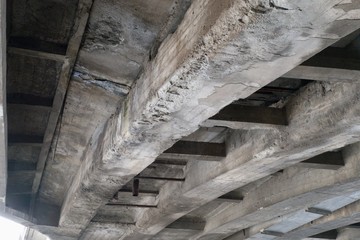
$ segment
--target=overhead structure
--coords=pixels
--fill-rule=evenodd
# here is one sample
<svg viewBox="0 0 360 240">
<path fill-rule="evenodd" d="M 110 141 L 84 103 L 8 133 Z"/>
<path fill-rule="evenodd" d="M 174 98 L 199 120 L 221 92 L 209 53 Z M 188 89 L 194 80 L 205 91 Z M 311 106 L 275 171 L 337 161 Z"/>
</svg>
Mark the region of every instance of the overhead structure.
<svg viewBox="0 0 360 240">
<path fill-rule="evenodd" d="M 8 0 L 7 15 L 2 10 L 1 17 L 7 16 L 7 41 L 1 42 L 3 51 L 7 46 L 7 55 L 2 54 L 4 96 L 3 137 L 3 165 L 0 184 L 3 188 L 1 213 L 54 239 L 154 240 L 313 239 L 341 239 L 358 234 L 354 227 L 359 222 L 360 180 L 359 176 L 360 134 L 360 0 L 329 0 L 310 1 L 294 0 L 279 1 L 251 0 L 182 0 L 120 1 L 102 0 L 40 1 Z M 28 240 L 42 240 L 29 236 Z"/>
</svg>

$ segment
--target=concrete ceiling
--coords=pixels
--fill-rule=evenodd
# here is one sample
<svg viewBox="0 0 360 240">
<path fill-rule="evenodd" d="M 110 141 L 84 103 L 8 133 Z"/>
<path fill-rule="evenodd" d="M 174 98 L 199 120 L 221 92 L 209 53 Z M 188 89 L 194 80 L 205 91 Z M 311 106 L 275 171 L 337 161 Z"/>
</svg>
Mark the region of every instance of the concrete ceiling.
<svg viewBox="0 0 360 240">
<path fill-rule="evenodd" d="M 322 0 L 311 2 L 296 0 L 277 1 L 249 0 L 153 0 L 149 1 L 103 0 L 50 0 L 9 0 L 1 4 L 3 51 L 1 89 L 4 89 L 2 104 L 4 115 L 0 132 L 3 149 L 0 177 L 0 200 L 5 198 L 6 206 L 0 204 L 0 213 L 57 240 L 93 239 L 116 240 L 154 239 L 158 240 L 309 239 L 358 239 L 357 225 L 360 221 L 359 166 L 360 114 L 360 1 Z M 32 231 L 28 240 L 42 240 L 42 235 Z"/>
</svg>

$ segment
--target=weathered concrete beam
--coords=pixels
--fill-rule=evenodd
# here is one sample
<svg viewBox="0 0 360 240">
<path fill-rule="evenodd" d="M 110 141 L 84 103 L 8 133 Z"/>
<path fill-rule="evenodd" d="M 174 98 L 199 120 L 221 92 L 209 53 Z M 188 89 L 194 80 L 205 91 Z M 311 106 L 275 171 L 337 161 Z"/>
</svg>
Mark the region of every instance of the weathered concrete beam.
<svg viewBox="0 0 360 240">
<path fill-rule="evenodd" d="M 105 223 L 91 222 L 88 227 L 83 233 L 79 240 L 95 240 L 99 239 L 110 240 L 119 240 L 122 236 L 127 234 L 127 232 L 131 231 L 134 226 L 133 224 L 129 224 L 109 223 Z"/>
<path fill-rule="evenodd" d="M 306 209 L 306 212 L 312 213 L 320 215 L 326 215 L 331 214 L 331 211 L 329 211 L 325 209 L 313 207 L 308 207 L 310 208 Z"/>
<path fill-rule="evenodd" d="M 360 222 L 360 201 L 357 201 L 348 205 L 328 215 L 322 217 L 296 229 L 284 235 L 284 239 L 301 239 L 310 236 L 318 234 L 334 229 L 338 229 L 353 224 Z"/>
<path fill-rule="evenodd" d="M 303 79 L 323 81 L 358 81 L 360 77 L 360 70 L 354 70 L 335 68 L 318 67 L 310 66 L 306 66 L 300 65 L 284 75 L 283 77 L 288 78 Z"/>
<path fill-rule="evenodd" d="M 167 226 L 168 229 L 184 229 L 197 230 L 199 231 L 204 229 L 205 225 L 205 221 L 203 220 L 186 217 L 183 217 L 179 219 Z"/>
<path fill-rule="evenodd" d="M 269 230 L 264 230 L 260 232 L 262 233 L 261 234 L 272 236 L 277 237 L 282 237 L 284 234 L 283 233 Z"/>
<path fill-rule="evenodd" d="M 184 179 L 185 177 L 185 173 L 184 169 L 185 167 L 181 165 L 170 165 L 154 163 L 150 165 L 139 174 L 136 176 L 139 178 L 145 178 L 174 179 Z"/>
<path fill-rule="evenodd" d="M 168 149 L 158 157 L 158 159 L 177 160 L 191 160 L 212 161 L 219 161 L 226 157 L 226 148 L 224 143 L 220 143 L 198 142 L 184 141 L 180 141 L 175 143 L 172 147 Z"/>
<path fill-rule="evenodd" d="M 111 200 L 110 203 L 115 204 L 125 204 L 144 205 L 157 205 L 158 203 L 158 201 L 157 194 L 151 193 L 141 193 L 137 196 L 132 196 L 134 195 L 130 192 L 119 192 L 116 197 L 116 198 Z"/>
<path fill-rule="evenodd" d="M 316 83 L 309 85 L 288 103 L 289 125 L 286 131 L 270 131 L 266 134 L 262 131 L 237 132 L 226 142 L 229 147 L 227 157 L 220 163 L 208 163 L 194 162 L 188 163 L 188 172 L 185 182 L 182 186 L 171 184 L 165 185 L 160 193 L 158 209 L 146 210 L 136 223 L 141 231 L 149 232 L 157 228 L 172 218 L 172 214 L 183 214 L 227 192 L 287 167 L 326 151 L 340 148 L 348 144 L 358 141 L 360 135 L 358 122 L 353 126 L 348 125 L 353 118 L 355 123 L 360 120 L 360 116 L 357 102 L 358 94 L 354 92 L 350 99 L 343 101 L 346 95 L 338 94 L 342 92 L 348 92 L 353 88 L 360 88 L 360 84 L 326 84 Z M 285 175 L 281 173 L 275 180 L 271 179 L 260 186 L 262 194 L 250 197 L 247 205 L 245 200 L 237 206 L 247 206 L 239 209 L 230 209 L 219 214 L 214 221 L 209 220 L 205 232 L 220 228 L 221 233 L 239 228 L 235 215 L 240 214 L 239 218 L 243 219 L 242 211 L 251 211 L 249 213 L 260 208 L 262 204 L 254 206 L 253 199 L 257 199 L 272 188 L 270 196 L 284 196 L 272 194 L 279 191 L 281 185 L 288 190 L 280 192 L 284 194 L 291 194 L 285 198 L 299 194 L 291 191 L 304 190 L 302 186 L 316 186 L 313 182 L 319 183 L 321 187 L 332 185 L 335 176 L 327 170 L 303 169 L 303 172 L 320 171 L 305 180 L 301 174 L 294 184 L 300 184 L 298 188 L 285 183 L 292 182 L 294 178 L 281 180 L 275 186 L 269 185 Z M 344 103 L 348 108 L 350 114 L 337 115 Z M 317 91 L 326 86 L 333 91 L 326 92 L 322 97 Z M 312 178 L 320 174 L 325 175 L 324 182 Z M 320 194 L 311 200 L 315 201 L 322 197 L 329 197 Z M 306 185 L 302 182 L 310 179 L 314 179 Z M 273 215 L 278 214 L 279 209 L 275 207 Z M 257 221 L 263 221 L 265 216 L 261 216 Z M 350 190 L 345 187 L 338 190 L 345 190 Z M 274 198 L 267 197 L 266 202 Z M 302 204 L 309 204 L 309 199 Z M 225 231 L 222 223 L 230 223 L 224 225 Z M 325 107 L 320 111 L 320 106 Z M 345 173 L 344 178 L 349 177 Z M 256 221 L 252 219 L 248 223 Z M 235 217 L 232 222 L 231 217 Z M 249 227 L 244 224 L 244 228 Z M 349 126 L 352 130 L 348 131 Z"/>
<path fill-rule="evenodd" d="M 37 168 L 32 187 L 32 194 L 30 206 L 30 214 L 33 214 L 36 204 L 36 200 L 38 193 L 46 162 L 59 118 L 65 98 L 71 74 L 74 66 L 88 19 L 93 1 L 91 0 L 80 0 L 78 3 L 78 7 L 72 31 L 72 34 L 67 45 L 66 54 L 59 77 L 58 83 L 53 101 L 52 107 L 43 139 L 43 143 L 37 164 Z"/>
<path fill-rule="evenodd" d="M 241 204 L 229 208 L 217 215 L 216 220 L 210 219 L 207 223 L 204 233 L 192 239 L 197 239 L 204 235 L 217 233 L 227 235 L 231 234 L 235 230 L 248 228 L 252 226 L 266 221 L 270 221 L 269 226 L 261 226 L 265 229 L 276 223 L 271 223 L 273 216 L 284 216 L 303 209 L 310 209 L 309 211 L 314 212 L 319 215 L 330 214 L 329 211 L 311 211 L 312 208 L 315 204 L 335 197 L 348 195 L 358 188 L 359 188 L 360 180 L 358 173 L 360 166 L 358 159 L 360 155 L 360 144 L 355 144 L 345 149 L 346 155 L 346 165 L 338 170 L 335 174 L 331 171 L 320 169 L 302 169 L 297 167 L 293 167 L 285 170 L 281 175 L 274 177 L 248 193 Z M 250 234 L 257 234 L 252 229 Z M 274 219 L 277 223 L 280 219 Z M 280 221 L 286 221 L 285 218 Z"/>
<path fill-rule="evenodd" d="M 357 55 L 358 49 L 352 49 L 352 51 L 347 49 L 341 49 L 331 48 L 324 52 L 309 59 L 299 66 L 298 66 L 287 73 L 282 77 L 288 78 L 303 79 L 325 81 L 359 81 L 360 75 L 360 64 L 359 55 Z M 359 48 L 360 46 L 355 46 Z"/>
<path fill-rule="evenodd" d="M 65 60 L 65 55 L 58 54 L 40 51 L 38 51 L 27 49 L 20 48 L 14 47 L 9 47 L 7 52 L 18 55 L 22 55 L 32 57 L 45 59 L 57 61 L 62 62 Z"/>
<path fill-rule="evenodd" d="M 345 164 L 344 160 L 340 151 L 336 152 L 327 152 L 323 154 L 314 157 L 310 159 L 306 160 L 302 162 L 297 165 L 298 166 L 309 168 L 316 168 L 323 169 L 336 170 L 344 166 Z"/>
<path fill-rule="evenodd" d="M 6 71 L 7 67 L 6 58 L 6 42 L 7 44 L 6 29 L 7 24 L 6 21 L 6 0 L 0 0 L 0 27 L 1 25 L 0 34 L 0 211 L 4 211 L 5 209 L 6 190 L 7 180 L 7 130 L 6 97 Z"/>
<path fill-rule="evenodd" d="M 241 203 L 239 202 L 243 201 L 243 197 L 230 196 L 226 194 L 224 195 L 223 195 L 214 200 L 215 201 L 219 202 L 234 203 Z"/>
<path fill-rule="evenodd" d="M 322 1 L 309 5 L 303 1 L 291 0 L 283 7 L 291 10 L 287 11 L 276 8 L 267 1 L 252 1 L 228 0 L 224 1 L 206 0 L 199 0 L 193 2 L 176 32 L 162 44 L 155 59 L 144 69 L 144 73 L 132 88 L 124 105 L 107 123 L 103 128 L 95 132 L 78 172 L 74 179 L 63 204 L 60 225 L 84 228 L 95 214 L 98 208 L 108 201 L 116 191 L 154 161 L 157 156 L 182 137 L 194 132 L 203 121 L 214 115 L 222 108 L 239 98 L 245 98 L 260 88 L 285 73 L 304 60 L 353 30 L 356 21 L 350 22 L 334 21 L 342 16 L 346 18 L 347 12 L 337 5 L 342 1 Z M 169 219 L 159 221 L 158 227 L 147 227 L 159 219 L 157 213 L 152 221 L 147 222 L 151 214 L 146 214 L 138 225 L 140 229 L 146 229 L 152 234 L 159 231 L 169 223 Z M 191 210 L 193 207 L 178 208 L 182 213 L 168 215 L 172 221 Z M 204 201 L 210 201 L 232 189 L 224 188 L 219 196 L 199 197 Z M 195 208 L 203 202 L 194 200 Z M 188 189 L 189 183 L 193 183 L 193 179 L 183 186 Z M 225 170 L 221 167 L 213 173 Z M 198 192 L 195 188 L 193 193 L 188 191 L 188 195 Z M 178 187 L 180 183 L 171 183 Z M 355 3 L 349 6 L 359 6 Z M 235 180 L 234 185 L 240 183 Z M 354 129 L 347 127 L 349 131 Z"/>
<path fill-rule="evenodd" d="M 268 107 L 248 106 L 243 106 L 235 104 L 230 104 L 232 105 L 227 106 L 218 113 L 207 120 L 201 125 L 208 127 L 215 126 L 221 126 L 228 127 L 234 129 L 264 128 L 268 128 L 280 126 L 286 126 L 287 122 L 285 109 L 273 108 Z"/>
<path fill-rule="evenodd" d="M 97 213 L 97 214 L 92 220 L 92 222 L 105 223 L 115 223 L 130 224 L 134 225 L 135 223 L 135 217 L 140 209 L 140 208 L 124 206 L 125 205 L 106 205 L 101 207 Z"/>
<path fill-rule="evenodd" d="M 183 141 L 190 141 L 209 142 L 215 142 L 219 143 L 224 142 L 228 129 L 224 127 L 217 127 L 203 128 L 201 127 L 196 131 L 188 136 L 182 138 Z"/>
<path fill-rule="evenodd" d="M 62 44 L 44 40 L 42 40 L 30 37 L 14 36 L 10 36 L 8 42 L 9 50 L 13 49 L 15 48 L 17 52 L 24 50 L 23 54 L 24 53 L 28 50 L 29 50 L 28 54 L 29 53 L 37 55 L 36 52 L 40 53 L 40 55 L 44 56 L 44 54 L 49 54 L 51 55 L 60 57 L 61 56 L 65 57 L 67 50 L 68 46 L 66 44 Z M 31 57 L 35 57 L 34 55 Z"/>
<path fill-rule="evenodd" d="M 329 231 L 312 236 L 311 236 L 308 238 L 302 239 L 305 240 L 327 240 L 338 239 L 338 234 L 337 230 L 332 230 L 330 231 Z"/>
<path fill-rule="evenodd" d="M 10 104 L 25 105 L 30 106 L 28 105 L 38 106 L 51 107 L 53 102 L 53 98 L 35 96 L 30 94 L 17 93 L 13 94 L 9 93 L 8 95 L 7 93 L 7 103 Z"/>
<path fill-rule="evenodd" d="M 168 240 L 166 239 L 178 240 L 187 239 L 193 235 L 198 233 L 202 231 L 205 225 L 205 224 L 204 220 L 199 219 L 191 217 L 184 217 L 177 220 L 168 226 L 155 236 L 154 236 L 153 240 Z"/>
<path fill-rule="evenodd" d="M 265 229 L 275 224 L 277 224 L 285 220 L 293 215 L 293 213 L 289 213 L 291 214 L 279 216 L 272 219 L 263 223 L 258 224 L 246 229 L 242 229 L 239 231 L 230 236 L 225 238 L 224 240 L 244 240 L 254 236 L 254 235 L 261 236 L 261 232 Z"/>
</svg>

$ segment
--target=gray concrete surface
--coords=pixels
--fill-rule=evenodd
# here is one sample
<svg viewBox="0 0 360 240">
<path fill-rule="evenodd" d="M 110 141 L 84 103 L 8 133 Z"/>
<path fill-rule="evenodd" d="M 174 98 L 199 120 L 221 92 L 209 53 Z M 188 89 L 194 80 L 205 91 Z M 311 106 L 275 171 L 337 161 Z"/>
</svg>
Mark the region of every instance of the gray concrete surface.
<svg viewBox="0 0 360 240">
<path fill-rule="evenodd" d="M 171 0 L 131 1 L 95 0 L 91 8 L 92 1 L 31 1 L 13 0 L 9 8 L 8 97 L 9 128 L 9 174 L 7 215 L 55 239 L 127 239 L 197 239 L 218 240 L 240 231 L 244 229 L 256 229 L 267 224 L 268 230 L 290 232 L 309 221 L 321 221 L 318 213 L 305 212 L 304 208 L 313 207 L 337 212 L 330 199 L 354 192 L 358 185 L 357 164 L 350 161 L 343 166 L 330 166 L 336 170 L 300 168 L 297 163 L 328 151 L 337 150 L 360 140 L 358 67 L 356 37 L 360 22 L 358 0 L 323 0 L 312 2 L 293 0 L 224 0 Z M 248 105 L 248 111 L 238 110 L 237 118 L 207 120 L 230 103 Z M 227 154 L 208 161 L 209 143 L 226 146 Z M 188 141 L 188 147 L 200 146 L 196 156 L 173 145 L 179 140 Z M 331 45 L 327 57 L 317 53 Z M 342 53 L 351 51 L 351 59 L 342 57 Z M 139 190 L 132 182 L 139 178 Z M 319 81 L 310 83 L 297 77 Z M 284 77 L 295 78 L 291 84 Z M 271 239 L 262 233 L 259 238 Z M 282 221 L 274 220 L 280 213 Z M 169 148 L 174 152 L 162 154 Z M 278 78 L 274 84 L 263 87 Z M 348 222 L 356 220 L 350 216 Z"/>
</svg>

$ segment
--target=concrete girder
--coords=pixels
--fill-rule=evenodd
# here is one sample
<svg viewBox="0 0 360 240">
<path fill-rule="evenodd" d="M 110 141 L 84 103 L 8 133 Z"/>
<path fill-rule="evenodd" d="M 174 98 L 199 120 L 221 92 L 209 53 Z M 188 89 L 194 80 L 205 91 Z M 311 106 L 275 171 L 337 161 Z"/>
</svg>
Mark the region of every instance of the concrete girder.
<svg viewBox="0 0 360 240">
<path fill-rule="evenodd" d="M 284 75 L 285 78 L 305 79 L 323 81 L 359 81 L 360 77 L 360 67 L 359 69 L 360 62 L 356 54 L 360 48 L 360 39 L 358 31 L 355 31 L 357 39 L 354 40 L 352 36 L 353 41 L 348 47 L 344 49 L 334 48 L 329 51 L 325 51 L 321 54 L 319 56 L 315 56 L 306 61 L 302 64 L 293 69 Z M 354 34 L 350 34 L 350 37 Z"/>
<path fill-rule="evenodd" d="M 33 215 L 36 207 L 36 201 L 45 166 L 53 139 L 58 121 L 64 102 L 72 72 L 79 50 L 82 39 L 88 20 L 93 0 L 80 0 L 78 3 L 77 13 L 75 18 L 71 36 L 69 40 L 61 71 L 59 77 L 58 83 L 54 97 L 51 111 L 48 120 L 44 136 L 42 140 L 42 145 L 32 186 L 30 209 L 30 215 Z"/>
<path fill-rule="evenodd" d="M 248 228 L 257 224 L 261 225 L 260 229 L 265 229 L 273 225 L 278 222 L 286 221 L 286 218 L 277 218 L 273 221 L 274 216 L 281 216 L 288 215 L 287 219 L 292 216 L 294 212 L 302 210 L 313 206 L 320 202 L 339 196 L 350 194 L 358 188 L 360 183 L 360 179 L 355 169 L 359 166 L 357 161 L 360 154 L 357 150 L 360 144 L 355 144 L 344 149 L 346 166 L 336 171 L 336 175 L 333 170 L 315 169 L 303 169 L 296 167 L 285 169 L 283 173 L 278 176 L 272 178 L 258 187 L 249 192 L 240 204 L 228 209 L 217 215 L 216 219 L 208 221 L 204 232 L 192 239 L 202 239 L 201 236 L 214 233 L 222 234 L 226 237 L 240 229 Z M 251 230 L 249 235 L 255 234 L 258 230 Z M 270 221 L 267 226 L 259 224 L 267 221 Z M 252 229 L 259 229 L 253 226 Z M 351 200 L 356 202 L 356 199 Z"/>
<path fill-rule="evenodd" d="M 227 157 L 222 162 L 188 162 L 188 173 L 184 184 L 169 183 L 163 187 L 160 192 L 158 208 L 146 210 L 138 219 L 136 226 L 145 232 L 142 238 L 153 228 L 159 228 L 172 218 L 173 214 L 184 214 L 225 193 L 245 185 L 249 183 L 326 151 L 334 150 L 355 142 L 359 140 L 360 135 L 358 123 L 360 116 L 357 101 L 358 93 L 354 92 L 349 105 L 342 92 L 348 96 L 350 89 L 359 88 L 360 84 L 326 83 L 313 83 L 305 88 L 288 103 L 289 127 L 282 131 L 278 130 L 268 131 L 266 134 L 262 131 L 235 132 L 227 141 L 228 149 Z M 237 219 L 234 214 L 248 208 L 243 209 L 231 209 L 217 215 L 216 220 L 208 222 L 205 232 L 221 223 L 229 223 L 229 229 L 238 229 L 237 223 L 231 224 L 226 213 Z M 259 187 L 263 192 L 267 189 L 273 189 L 267 184 L 277 181 L 270 179 Z M 249 199 L 248 211 L 250 211 L 254 199 L 258 199 L 259 196 L 255 195 Z M 332 89 L 323 95 L 318 94 L 322 87 Z M 329 170 L 311 169 L 313 171 L 328 173 Z M 339 109 L 349 109 L 349 115 Z M 356 124 L 350 126 L 348 121 Z M 288 182 L 282 179 L 281 184 Z M 331 183 L 322 182 L 320 183 L 326 185 Z M 344 104 L 348 107 L 339 107 Z M 339 111 L 345 114 L 339 115 Z M 308 172 L 307 168 L 302 171 Z M 225 220 L 220 218 L 226 216 Z M 318 111 L 321 105 L 322 110 Z M 297 183 L 301 183 L 299 178 Z M 305 130 L 303 126 L 307 126 Z M 242 202 L 239 206 L 243 206 Z"/>
<path fill-rule="evenodd" d="M 206 0 L 194 1 L 177 31 L 162 44 L 155 59 L 146 66 L 142 75 L 130 92 L 128 97 L 120 110 L 100 129 L 95 132 L 63 205 L 60 221 L 60 226 L 71 226 L 82 229 L 87 226 L 99 207 L 106 203 L 118 189 L 154 161 L 157 156 L 172 145 L 177 140 L 195 131 L 199 124 L 236 99 L 246 97 L 294 67 L 307 58 L 354 30 L 355 20 L 345 26 L 342 20 L 334 21 L 341 17 L 347 18 L 347 12 L 341 8 L 340 1 L 322 1 L 309 6 L 302 1 L 292 0 L 283 8 L 291 8 L 290 12 L 282 10 L 265 1 L 248 1 L 228 0 L 224 1 Z M 148 228 L 153 235 L 171 222 L 193 208 L 172 215 L 171 219 L 159 222 L 162 227 Z M 202 200 L 209 201 L 218 196 L 213 196 Z M 248 48 L 257 43 L 256 49 Z M 312 30 L 306 28 L 311 22 Z M 145 218 L 141 225 L 147 226 Z M 319 19 L 319 12 L 323 13 Z M 275 27 L 274 22 L 280 24 Z M 304 34 L 309 36 L 304 39 Z"/>
<path fill-rule="evenodd" d="M 353 224 L 360 222 L 360 200 L 355 202 L 333 212 L 333 213 L 329 214 L 302 226 L 284 235 L 283 239 L 301 239 L 308 236 L 314 235 L 334 229 L 338 229 Z"/>
</svg>

